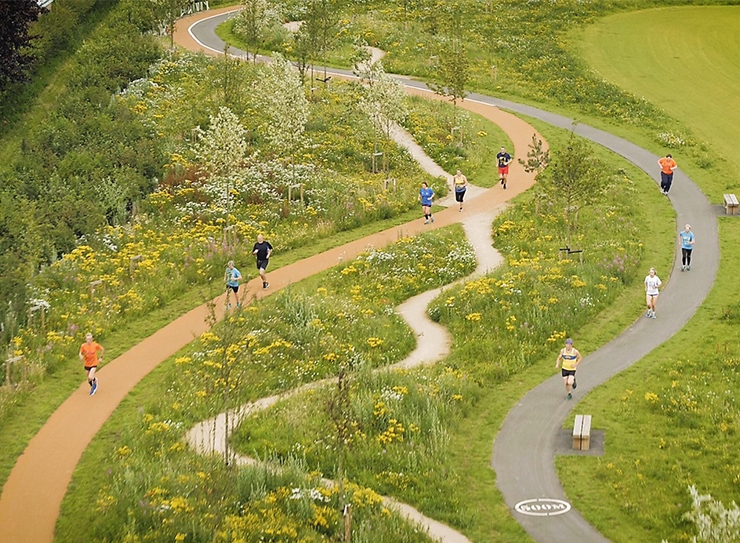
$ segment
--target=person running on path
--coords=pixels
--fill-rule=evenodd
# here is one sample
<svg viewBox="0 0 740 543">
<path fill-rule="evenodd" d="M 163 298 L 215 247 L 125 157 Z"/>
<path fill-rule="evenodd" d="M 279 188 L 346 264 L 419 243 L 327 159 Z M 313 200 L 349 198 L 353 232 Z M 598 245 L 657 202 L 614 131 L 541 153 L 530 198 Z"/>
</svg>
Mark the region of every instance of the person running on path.
<svg viewBox="0 0 740 543">
<path fill-rule="evenodd" d="M 644 282 L 646 291 L 646 303 L 648 311 L 647 312 L 646 317 L 656 319 L 656 311 L 657 299 L 659 295 L 659 287 L 663 284 L 656 274 L 655 268 L 650 268 L 649 275 L 647 275 Z"/>
<path fill-rule="evenodd" d="M 263 235 L 259 234 L 253 248 L 253 253 L 256 257 L 256 263 L 262 282 L 263 288 L 266 289 L 269 287 L 266 276 L 266 270 L 269 263 L 269 259 L 273 251 L 272 245 L 267 241 L 265 241 Z"/>
<path fill-rule="evenodd" d="M 498 166 L 498 170 L 501 186 L 502 184 L 503 189 L 507 189 L 507 181 L 509 170 L 509 164 L 512 159 L 511 155 L 507 153 L 505 147 L 502 146 L 499 153 L 496 155 Z"/>
<path fill-rule="evenodd" d="M 89 394 L 92 396 L 96 393 L 98 386 L 97 378 L 95 376 L 98 365 L 103 359 L 104 349 L 101 345 L 94 341 L 92 333 L 86 333 L 86 342 L 82 344 L 79 351 L 80 360 L 84 362 L 84 366 L 87 376 L 87 380 L 90 386 L 90 390 Z"/>
<path fill-rule="evenodd" d="M 659 159 L 658 163 L 661 167 L 661 190 L 663 194 L 667 195 L 671 187 L 674 173 L 674 171 L 677 167 L 677 165 L 671 154 L 667 154 L 664 158 Z"/>
<path fill-rule="evenodd" d="M 690 224 L 686 224 L 684 229 L 679 234 L 682 252 L 682 266 L 681 271 L 690 271 L 691 267 L 691 263 L 692 251 L 695 240 Z"/>
<path fill-rule="evenodd" d="M 567 338 L 565 347 L 560 352 L 555 365 L 556 370 L 562 364 L 561 375 L 562 375 L 568 400 L 572 399 L 572 390 L 577 389 L 576 374 L 576 369 L 583 357 L 578 350 L 573 347 L 573 339 Z"/>
<path fill-rule="evenodd" d="M 430 188 L 427 182 L 423 182 L 420 190 L 418 199 L 421 203 L 422 208 L 425 220 L 424 224 L 428 224 L 431 220 L 432 224 L 434 222 L 434 218 L 432 214 L 431 209 L 433 201 L 434 194 L 434 190 Z"/>
<path fill-rule="evenodd" d="M 235 295 L 237 307 L 241 306 L 238 293 L 240 282 L 242 278 L 242 275 L 235 265 L 233 260 L 228 262 L 225 272 L 225 278 L 227 294 L 227 308 L 231 308 L 231 303 L 228 301 L 230 292 L 233 291 L 234 295 Z"/>
<path fill-rule="evenodd" d="M 468 182 L 466 176 L 462 173 L 460 169 L 457 169 L 456 175 L 453 177 L 453 181 L 455 196 L 456 201 L 459 203 L 459 211 L 462 212 L 463 210 L 463 202 Z"/>
</svg>

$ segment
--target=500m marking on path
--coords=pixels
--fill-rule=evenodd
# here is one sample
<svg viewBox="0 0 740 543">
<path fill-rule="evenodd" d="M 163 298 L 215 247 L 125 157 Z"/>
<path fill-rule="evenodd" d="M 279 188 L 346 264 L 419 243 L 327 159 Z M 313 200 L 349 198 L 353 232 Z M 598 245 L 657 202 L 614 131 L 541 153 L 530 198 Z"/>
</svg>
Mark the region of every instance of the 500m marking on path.
<svg viewBox="0 0 740 543">
<path fill-rule="evenodd" d="M 518 512 L 526 515 L 535 516 L 553 516 L 563 514 L 567 512 L 571 509 L 571 505 L 567 502 L 559 499 L 542 498 L 525 500 L 517 503 L 514 508 Z"/>
</svg>

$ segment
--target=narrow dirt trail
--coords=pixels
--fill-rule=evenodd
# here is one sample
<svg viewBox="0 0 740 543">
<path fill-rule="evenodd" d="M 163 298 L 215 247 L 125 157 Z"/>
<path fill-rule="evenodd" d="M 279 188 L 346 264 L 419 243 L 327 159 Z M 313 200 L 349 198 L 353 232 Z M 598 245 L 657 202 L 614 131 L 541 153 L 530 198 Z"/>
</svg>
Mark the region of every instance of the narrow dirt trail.
<svg viewBox="0 0 740 543">
<path fill-rule="evenodd" d="M 182 316 L 100 369 L 100 390 L 96 396 L 90 397 L 80 368 L 82 384 L 52 415 L 30 442 L 14 466 L 0 496 L 0 531 L 3 543 L 52 543 L 61 504 L 77 463 L 92 439 L 122 400 L 136 384 L 158 365 L 208 329 L 207 320 L 208 310 L 205 304 Z M 436 214 L 436 223 L 424 226 L 422 219 L 377 233 L 270 272 L 270 289 L 264 292 L 258 277 L 245 285 L 246 299 L 258 299 L 355 256 L 369 247 L 380 247 L 390 244 L 402 236 L 412 236 L 433 228 L 439 228 L 458 222 L 467 217 L 489 212 L 532 186 L 535 177 L 525 172 L 518 163 L 512 162 L 509 189 L 505 191 L 495 187 L 466 202 L 465 212 L 460 214 L 454 206 Z M 513 143 L 515 156 L 524 156 L 535 130 L 521 119 L 494 106 L 472 102 L 462 102 L 461 107 L 479 114 L 500 126 Z M 218 13 L 233 11 L 232 7 L 199 14 L 178 21 L 174 40 L 184 48 L 213 55 L 218 52 L 198 45 L 187 30 L 195 22 Z M 419 89 L 407 87 L 408 92 L 435 98 L 433 93 Z M 223 313 L 224 295 L 215 299 L 217 315 Z"/>
<path fill-rule="evenodd" d="M 453 283 L 418 294 L 397 307 L 395 312 L 403 317 L 417 338 L 417 346 L 406 358 L 386 368 L 377 368 L 377 372 L 399 369 L 411 369 L 437 362 L 449 355 L 452 339 L 447 329 L 429 318 L 427 309 L 430 302 L 451 286 L 485 274 L 502 263 L 505 259 L 492 247 L 491 224 L 496 215 L 503 210 L 503 205 L 491 211 L 468 217 L 462 222 L 467 238 L 473 247 L 478 264 L 472 274 Z M 313 389 L 329 386 L 334 383 L 334 379 L 323 379 L 285 392 L 260 399 L 219 414 L 196 425 L 186 435 L 186 440 L 193 449 L 205 455 L 217 454 L 239 465 L 253 465 L 259 463 L 257 459 L 236 454 L 228 448 L 228 437 L 248 415 L 271 407 L 280 401 Z M 471 543 L 467 537 L 452 528 L 425 515 L 412 506 L 384 496 L 385 505 L 394 509 L 407 519 L 427 531 L 432 538 L 443 543 Z M 324 485 L 333 486 L 333 481 L 324 480 Z"/>
</svg>

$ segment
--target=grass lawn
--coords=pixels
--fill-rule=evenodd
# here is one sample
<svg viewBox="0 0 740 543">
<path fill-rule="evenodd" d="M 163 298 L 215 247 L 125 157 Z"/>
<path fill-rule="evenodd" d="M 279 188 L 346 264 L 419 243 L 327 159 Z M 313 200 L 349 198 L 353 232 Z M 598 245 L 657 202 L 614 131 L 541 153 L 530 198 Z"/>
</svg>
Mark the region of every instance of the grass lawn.
<svg viewBox="0 0 740 543">
<path fill-rule="evenodd" d="M 700 140 L 708 142 L 717 154 L 710 153 L 706 159 L 713 162 L 720 156 L 729 161 L 733 175 L 719 183 L 722 190 L 737 190 L 740 173 L 740 156 L 737 152 L 737 143 L 740 139 L 740 39 L 740 8 L 731 6 L 665 8 L 625 13 L 606 17 L 585 29 L 579 51 L 590 65 L 609 81 L 646 99 L 662 108 L 669 114 L 690 126 Z M 681 148 L 672 151 L 681 168 Z"/>
</svg>

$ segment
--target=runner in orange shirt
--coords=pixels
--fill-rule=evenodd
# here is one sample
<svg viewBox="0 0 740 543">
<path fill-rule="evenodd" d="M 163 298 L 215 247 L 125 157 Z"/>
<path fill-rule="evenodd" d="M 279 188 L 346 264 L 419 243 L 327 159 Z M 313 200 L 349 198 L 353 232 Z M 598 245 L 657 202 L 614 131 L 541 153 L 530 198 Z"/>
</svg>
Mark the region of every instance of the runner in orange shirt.
<svg viewBox="0 0 740 543">
<path fill-rule="evenodd" d="M 662 193 L 667 195 L 672 183 L 674 170 L 677 168 L 677 164 L 673 159 L 671 154 L 667 154 L 664 158 L 659 159 L 658 163 L 661 167 L 661 182 L 660 184 Z"/>
<path fill-rule="evenodd" d="M 101 345 L 93 341 L 93 334 L 87 333 L 86 338 L 86 342 L 80 347 L 79 356 L 84 363 L 84 367 L 87 374 L 87 379 L 90 386 L 90 396 L 94 395 L 97 390 L 97 379 L 95 375 L 99 362 L 103 360 L 104 349 Z"/>
</svg>

